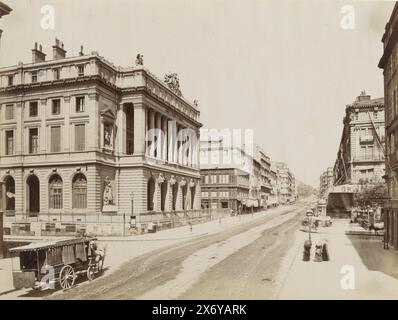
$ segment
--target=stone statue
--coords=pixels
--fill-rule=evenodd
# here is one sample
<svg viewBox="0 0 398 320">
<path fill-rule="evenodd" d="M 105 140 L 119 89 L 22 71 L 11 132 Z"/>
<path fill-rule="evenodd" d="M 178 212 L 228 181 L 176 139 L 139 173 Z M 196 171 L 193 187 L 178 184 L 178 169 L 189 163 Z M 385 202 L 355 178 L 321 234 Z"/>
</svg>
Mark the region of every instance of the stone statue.
<svg viewBox="0 0 398 320">
<path fill-rule="evenodd" d="M 180 90 L 180 88 L 178 76 L 176 73 L 168 73 L 170 74 L 166 74 L 164 78 L 164 81 L 170 90 L 171 90 L 176 94 L 179 96 L 182 96 L 182 94 Z"/>
<path fill-rule="evenodd" d="M 143 57 L 145 57 L 141 54 L 137 54 L 135 63 L 136 63 L 137 66 L 143 66 Z"/>
<path fill-rule="evenodd" d="M 197 109 L 199 107 L 199 103 L 198 99 L 195 99 L 193 102 L 194 105 Z"/>
<path fill-rule="evenodd" d="M 109 126 L 105 126 L 104 129 L 104 146 L 110 147 L 112 146 L 111 139 L 111 134 Z"/>
<path fill-rule="evenodd" d="M 169 185 L 174 185 L 177 181 L 174 175 L 172 175 L 169 182 L 171 184 Z"/>
<path fill-rule="evenodd" d="M 165 180 L 163 173 L 160 173 L 157 180 L 158 184 L 162 184 Z"/>
<path fill-rule="evenodd" d="M 182 187 L 186 185 L 187 183 L 186 179 L 184 178 L 182 178 L 180 184 Z"/>
<path fill-rule="evenodd" d="M 103 205 L 105 206 L 114 205 L 114 201 L 112 192 L 112 188 L 110 180 L 108 176 L 106 176 L 105 180 L 105 184 L 103 196 Z"/>
</svg>

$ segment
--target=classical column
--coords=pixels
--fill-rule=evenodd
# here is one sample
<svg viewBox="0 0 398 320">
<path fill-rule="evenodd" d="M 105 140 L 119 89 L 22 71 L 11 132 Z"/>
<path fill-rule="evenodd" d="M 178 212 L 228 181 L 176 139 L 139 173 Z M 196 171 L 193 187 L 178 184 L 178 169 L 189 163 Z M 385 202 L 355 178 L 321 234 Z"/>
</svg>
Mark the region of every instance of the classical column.
<svg viewBox="0 0 398 320">
<path fill-rule="evenodd" d="M 167 161 L 168 153 L 168 134 L 167 121 L 167 117 L 163 116 L 162 119 L 162 135 L 163 139 L 162 144 L 162 160 Z"/>
<path fill-rule="evenodd" d="M 148 142 L 149 150 L 149 155 L 150 157 L 154 157 L 154 152 L 155 148 L 154 141 L 154 136 L 152 131 L 150 130 L 155 128 L 155 111 L 151 109 L 151 110 L 147 111 L 149 112 L 149 117 L 148 132 L 150 132 L 150 134 L 148 134 L 148 138 L 150 142 Z"/>
<path fill-rule="evenodd" d="M 155 143 L 156 149 L 156 157 L 157 159 L 161 159 L 162 157 L 162 146 L 161 135 L 156 134 L 156 145 Z M 155 127 L 157 130 L 161 130 L 162 126 L 162 116 L 160 113 L 156 113 L 155 116 Z"/>
<path fill-rule="evenodd" d="M 173 163 L 177 162 L 176 161 L 176 154 L 175 150 L 176 148 L 176 144 L 177 130 L 175 121 L 169 120 L 168 123 L 168 162 Z"/>
<path fill-rule="evenodd" d="M 192 151 L 190 159 L 191 159 L 190 167 L 194 168 L 196 167 L 197 151 L 197 140 L 196 142 L 197 137 L 196 132 L 191 134 L 191 146 Z"/>
<path fill-rule="evenodd" d="M 189 167 L 193 167 L 193 156 L 195 151 L 194 150 L 194 141 L 195 137 L 192 131 L 192 129 L 190 129 L 189 140 L 189 146 L 190 144 L 188 159 L 188 165 Z"/>
<path fill-rule="evenodd" d="M 142 104 L 134 104 L 134 155 L 143 156 L 145 155 L 146 149 L 145 135 L 146 133 L 146 109 L 144 105 Z"/>
<path fill-rule="evenodd" d="M 181 125 L 177 124 L 177 158 L 177 162 L 182 165 L 183 163 L 183 158 L 182 145 L 183 143 L 181 139 L 182 139 L 181 133 L 182 127 Z"/>
<path fill-rule="evenodd" d="M 126 119 L 125 112 L 126 104 L 119 104 L 117 110 L 117 117 L 116 121 L 117 129 L 117 147 L 116 151 L 121 154 L 126 152 Z"/>
</svg>

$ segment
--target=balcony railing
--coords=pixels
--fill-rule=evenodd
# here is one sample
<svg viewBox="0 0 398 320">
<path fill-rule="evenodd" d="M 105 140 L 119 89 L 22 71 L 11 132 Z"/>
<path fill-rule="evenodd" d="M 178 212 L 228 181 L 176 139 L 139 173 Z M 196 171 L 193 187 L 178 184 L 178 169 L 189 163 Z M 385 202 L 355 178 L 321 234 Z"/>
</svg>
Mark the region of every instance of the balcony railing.
<svg viewBox="0 0 398 320">
<path fill-rule="evenodd" d="M 380 161 L 384 161 L 385 159 L 383 155 L 375 155 L 371 156 L 363 156 L 355 157 L 353 158 L 353 162 L 367 162 Z"/>
<path fill-rule="evenodd" d="M 365 136 L 360 136 L 360 143 L 372 143 L 374 140 L 374 136 L 372 135 L 363 135 Z"/>
</svg>

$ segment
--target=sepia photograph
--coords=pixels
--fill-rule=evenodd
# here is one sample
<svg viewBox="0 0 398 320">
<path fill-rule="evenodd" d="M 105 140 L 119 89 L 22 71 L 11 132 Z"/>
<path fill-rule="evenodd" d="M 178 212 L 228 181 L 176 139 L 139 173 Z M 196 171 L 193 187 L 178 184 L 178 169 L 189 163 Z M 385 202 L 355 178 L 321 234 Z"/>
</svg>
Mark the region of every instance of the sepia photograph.
<svg viewBox="0 0 398 320">
<path fill-rule="evenodd" d="M 397 300 L 398 292 L 398 1 L 224 0 L 0 0 L 0 300 L 137 300 L 148 303 L 147 317 L 238 316 L 243 319 L 251 312 L 249 301 L 280 300 Z"/>
</svg>

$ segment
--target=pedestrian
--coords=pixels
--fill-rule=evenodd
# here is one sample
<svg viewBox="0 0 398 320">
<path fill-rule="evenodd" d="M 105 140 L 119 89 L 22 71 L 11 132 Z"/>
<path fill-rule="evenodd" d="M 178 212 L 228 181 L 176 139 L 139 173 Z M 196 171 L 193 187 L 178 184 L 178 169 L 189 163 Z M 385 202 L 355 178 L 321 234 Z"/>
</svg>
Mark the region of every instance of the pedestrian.
<svg viewBox="0 0 398 320">
<path fill-rule="evenodd" d="M 314 262 L 322 262 L 323 260 L 323 244 L 321 242 L 317 242 L 315 246 L 315 249 Z"/>
</svg>

